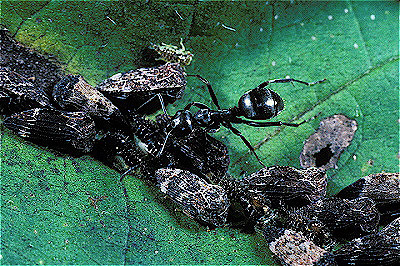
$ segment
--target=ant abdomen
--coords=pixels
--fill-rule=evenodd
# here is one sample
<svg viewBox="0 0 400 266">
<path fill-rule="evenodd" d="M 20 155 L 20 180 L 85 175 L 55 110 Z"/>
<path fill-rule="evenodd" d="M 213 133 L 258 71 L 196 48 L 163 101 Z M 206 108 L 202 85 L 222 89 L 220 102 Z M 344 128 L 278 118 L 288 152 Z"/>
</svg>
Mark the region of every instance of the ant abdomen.
<svg viewBox="0 0 400 266">
<path fill-rule="evenodd" d="M 239 98 L 238 106 L 241 112 L 241 115 L 248 119 L 257 120 L 264 120 L 269 119 L 278 115 L 284 108 L 284 104 L 282 98 L 275 92 L 271 90 L 258 87 L 247 92 Z"/>
</svg>

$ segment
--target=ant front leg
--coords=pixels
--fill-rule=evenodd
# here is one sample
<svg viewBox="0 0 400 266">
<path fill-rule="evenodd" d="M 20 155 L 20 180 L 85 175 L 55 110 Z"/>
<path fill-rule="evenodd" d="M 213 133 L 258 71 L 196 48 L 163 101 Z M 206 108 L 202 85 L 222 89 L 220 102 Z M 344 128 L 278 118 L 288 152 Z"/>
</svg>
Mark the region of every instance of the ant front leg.
<svg viewBox="0 0 400 266">
<path fill-rule="evenodd" d="M 206 105 L 202 103 L 198 102 L 192 102 L 188 104 L 187 104 L 184 109 L 185 111 L 190 109 L 193 105 L 194 106 L 200 109 L 206 109 L 210 110 L 210 108 Z"/>
<path fill-rule="evenodd" d="M 258 88 L 263 88 L 267 86 L 268 84 L 273 83 L 285 83 L 292 82 L 290 83 L 296 82 L 310 86 L 321 83 L 326 81 L 328 79 L 323 79 L 318 81 L 312 82 L 311 83 L 291 78 L 287 78 L 283 79 L 276 79 L 264 82 L 259 85 Z"/>
<path fill-rule="evenodd" d="M 189 74 L 186 76 L 192 76 L 196 77 L 201 81 L 207 85 L 208 90 L 213 102 L 218 109 L 222 109 L 221 108 L 219 104 L 218 100 L 214 91 L 209 81 L 206 79 L 197 74 Z"/>
</svg>

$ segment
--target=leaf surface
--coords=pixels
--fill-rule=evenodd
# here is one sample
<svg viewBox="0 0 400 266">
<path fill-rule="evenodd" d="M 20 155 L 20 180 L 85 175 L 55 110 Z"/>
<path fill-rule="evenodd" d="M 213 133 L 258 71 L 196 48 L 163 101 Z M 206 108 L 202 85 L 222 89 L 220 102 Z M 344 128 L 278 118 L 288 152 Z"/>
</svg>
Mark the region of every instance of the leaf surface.
<svg viewBox="0 0 400 266">
<path fill-rule="evenodd" d="M 222 107 L 227 108 L 234 106 L 242 94 L 264 81 L 288 76 L 309 82 L 326 78 L 328 82 L 309 87 L 298 84 L 270 84 L 271 88 L 280 94 L 285 101 L 285 109 L 275 120 L 299 122 L 319 114 L 315 119 L 297 128 L 256 128 L 240 125 L 236 126 L 250 142 L 258 147 L 257 152 L 266 165 L 284 165 L 300 167 L 299 158 L 304 141 L 315 131 L 323 118 L 340 113 L 358 121 L 358 129 L 352 143 L 340 158 L 337 169 L 329 169 L 329 193 L 332 194 L 361 177 L 373 173 L 399 171 L 399 98 L 398 3 L 394 1 L 376 2 L 351 1 L 317 2 L 178 2 L 50 1 L 30 2 L 2 1 L 1 21 L 20 42 L 39 51 L 54 55 L 64 63 L 65 72 L 81 74 L 94 85 L 116 73 L 138 68 L 145 62 L 143 51 L 152 42 L 178 45 L 182 37 L 186 48 L 195 54 L 193 62 L 187 69 L 188 73 L 200 74 L 211 82 Z M 167 201 L 156 189 L 133 176 L 119 182 L 119 174 L 87 156 L 73 158 L 32 144 L 12 135 L 8 130 L 2 129 L 2 264 L 260 264 L 275 265 L 266 244 L 260 236 L 247 234 L 231 228 L 220 228 L 210 231 L 188 218 Z M 222 128 L 215 136 L 229 146 L 232 164 L 229 173 L 239 178 L 243 172 L 252 173 L 261 167 L 239 138 Z M 191 101 L 200 101 L 213 106 L 201 82 L 191 77 L 183 98 L 167 108 L 171 115 Z"/>
</svg>

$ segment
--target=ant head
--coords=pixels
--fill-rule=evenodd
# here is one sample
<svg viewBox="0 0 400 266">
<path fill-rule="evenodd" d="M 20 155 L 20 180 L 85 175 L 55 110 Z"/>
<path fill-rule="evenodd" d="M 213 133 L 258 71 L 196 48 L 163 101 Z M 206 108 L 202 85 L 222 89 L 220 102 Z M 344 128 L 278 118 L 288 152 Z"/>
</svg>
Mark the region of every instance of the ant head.
<svg viewBox="0 0 400 266">
<path fill-rule="evenodd" d="M 191 113 L 187 110 L 183 110 L 185 111 L 177 111 L 177 113 L 172 117 L 171 126 L 173 131 L 175 135 L 180 136 L 185 136 L 189 134 L 193 131 L 193 119 Z"/>
<path fill-rule="evenodd" d="M 199 109 L 193 116 L 194 121 L 200 126 L 206 128 L 209 133 L 214 132 L 216 132 L 220 127 L 221 123 L 219 119 L 220 119 L 220 117 L 221 111 L 215 111 L 208 109 Z"/>
<path fill-rule="evenodd" d="M 249 119 L 256 120 L 264 120 L 269 119 L 278 115 L 284 108 L 284 104 L 282 98 L 275 92 L 269 89 L 261 88 L 258 87 L 245 93 L 239 100 L 238 105 L 242 116 Z"/>
</svg>

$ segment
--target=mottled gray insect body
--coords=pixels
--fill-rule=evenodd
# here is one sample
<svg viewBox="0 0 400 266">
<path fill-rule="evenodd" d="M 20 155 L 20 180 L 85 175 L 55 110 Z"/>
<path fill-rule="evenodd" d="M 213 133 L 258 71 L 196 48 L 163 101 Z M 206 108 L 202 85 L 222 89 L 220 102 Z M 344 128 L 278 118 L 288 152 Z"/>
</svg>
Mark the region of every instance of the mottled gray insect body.
<svg viewBox="0 0 400 266">
<path fill-rule="evenodd" d="M 361 178 L 355 182 L 341 190 L 337 195 L 339 198 L 353 199 L 361 197 L 368 197 L 375 201 L 378 209 L 381 214 L 385 216 L 384 218 L 392 220 L 400 215 L 400 173 L 380 173 L 378 174 L 374 174 Z"/>
<path fill-rule="evenodd" d="M 71 111 L 83 111 L 90 115 L 98 124 L 103 125 L 113 124 L 118 126 L 124 123 L 123 120 L 122 115 L 117 107 L 101 93 L 92 86 L 80 75 L 68 75 L 61 80 L 54 88 L 52 95 L 55 102 L 60 106 L 62 110 Z"/>
<path fill-rule="evenodd" d="M 156 178 L 161 191 L 163 193 L 169 196 L 175 203 L 179 205 L 183 212 L 193 219 L 205 224 L 217 227 L 225 224 L 227 217 L 230 204 L 225 190 L 220 186 L 209 184 L 196 175 L 193 174 L 185 170 L 165 168 L 156 171 Z"/>
<path fill-rule="evenodd" d="M 36 108 L 33 109 L 14 114 L 8 117 L 4 121 L 4 125 L 18 135 L 35 143 L 57 149 L 73 153 L 87 153 L 91 151 L 93 147 L 96 133 L 94 121 L 92 119 L 89 115 L 83 112 L 68 112 L 47 108 Z"/>
<path fill-rule="evenodd" d="M 130 110 L 139 111 L 142 113 L 150 113 L 160 109 L 160 102 L 159 95 L 165 104 L 171 103 L 180 98 L 186 86 L 186 74 L 183 68 L 177 63 L 167 63 L 167 64 L 155 67 L 147 68 L 142 68 L 114 75 L 96 86 L 96 89 L 102 93 L 114 103 L 119 108 L 123 110 Z"/>
<path fill-rule="evenodd" d="M 395 266 L 400 264 L 400 218 L 398 218 L 383 228 L 380 232 L 364 236 L 360 238 L 357 238 L 345 244 L 337 250 L 334 253 L 335 258 L 339 265 L 379 265 L 384 266 L 391 265 Z"/>
<path fill-rule="evenodd" d="M 251 194 L 255 196 L 264 198 L 271 202 L 272 207 L 280 207 L 282 203 L 292 206 L 302 206 L 314 201 L 326 195 L 326 175 L 324 170 L 312 168 L 301 170 L 292 167 L 282 166 L 272 166 L 270 167 L 263 168 L 247 177 L 242 180 L 245 189 Z"/>
<path fill-rule="evenodd" d="M 323 198 L 297 210 L 289 215 L 288 219 L 294 227 L 302 228 L 304 230 L 308 228 L 304 225 L 311 224 L 311 221 L 319 221 L 321 229 L 327 229 L 333 236 L 347 239 L 351 237 L 369 234 L 377 231 L 380 217 L 378 210 L 376 209 L 375 202 L 366 197 L 350 200 L 335 198 Z"/>
<path fill-rule="evenodd" d="M 36 87 L 26 78 L 19 74 L 8 69 L 9 68 L 0 67 L 0 112 L 8 114 L 25 110 L 37 107 L 44 107 L 50 105 L 50 101 L 48 96 L 43 90 Z"/>
</svg>

